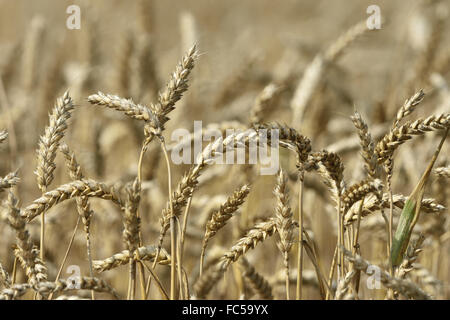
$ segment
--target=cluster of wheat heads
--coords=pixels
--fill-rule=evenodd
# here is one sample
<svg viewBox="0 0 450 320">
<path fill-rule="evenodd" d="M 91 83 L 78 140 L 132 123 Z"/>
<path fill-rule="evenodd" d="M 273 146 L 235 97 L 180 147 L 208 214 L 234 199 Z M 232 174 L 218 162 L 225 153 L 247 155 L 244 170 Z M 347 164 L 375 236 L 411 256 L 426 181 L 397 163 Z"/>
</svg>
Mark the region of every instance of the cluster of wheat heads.
<svg viewBox="0 0 450 320">
<path fill-rule="evenodd" d="M 326 95 L 328 80 L 325 75 L 349 46 L 368 32 L 364 20 L 351 28 L 325 49 L 319 52 L 298 76 L 293 70 L 279 72 L 260 88 L 246 115 L 238 108 L 239 120 L 222 120 L 221 106 L 233 108 L 232 102 L 238 100 L 246 82 L 261 81 L 247 78 L 256 62 L 252 55 L 223 84 L 211 100 L 220 120 L 205 127 L 203 133 L 241 129 L 207 144 L 177 182 L 169 152 L 191 144 L 196 137 L 194 132 L 178 143 L 168 144 L 169 127 L 177 119 L 168 119 L 173 110 L 188 112 L 189 85 L 195 78 L 194 67 L 201 62 L 196 44 L 188 49 L 165 84 L 161 87 L 152 53 L 152 27 L 143 23 L 139 38 L 127 32 L 120 47 L 117 66 L 113 74 L 115 95 L 97 91 L 97 69 L 82 70 L 77 83 L 58 98 L 48 117 L 34 153 L 35 178 L 22 177 L 20 165 L 13 160 L 10 172 L 0 179 L 0 189 L 4 196 L 0 221 L 13 240 L 0 261 L 0 299 L 98 299 L 102 298 L 157 299 L 257 298 L 262 299 L 430 299 L 447 297 L 445 280 L 437 277 L 446 266 L 439 261 L 446 255 L 449 240 L 447 202 L 449 170 L 444 143 L 450 124 L 448 105 L 438 108 L 435 114 L 408 119 L 429 97 L 419 89 L 392 113 L 388 95 L 381 104 L 381 126 L 371 129 L 361 113 L 355 110 L 350 119 L 354 126 L 353 136 L 323 149 L 316 148 L 322 137 L 310 129 L 327 113 L 319 99 Z M 72 126 L 80 126 L 81 94 L 88 91 L 89 114 L 96 120 L 98 106 L 107 114 L 97 117 L 113 123 L 127 122 L 125 135 L 137 137 L 137 150 L 127 144 L 123 153 L 137 153 L 136 161 L 127 172 L 118 176 L 104 170 L 105 155 L 99 152 L 104 129 L 93 126 L 94 159 L 86 160 L 68 131 Z M 229 170 L 214 164 L 214 158 L 229 150 L 245 149 L 261 130 L 277 130 L 280 149 L 280 167 L 275 177 L 269 177 L 262 185 L 254 165 L 235 165 L 231 172 L 239 183 L 231 183 L 226 177 Z M 426 88 L 438 81 L 447 68 L 448 53 L 439 60 L 432 55 L 442 24 L 434 26 L 435 35 L 419 58 L 411 82 Z M 39 21 L 34 21 L 29 41 L 25 43 L 20 87 L 31 94 L 36 83 L 36 58 L 39 42 L 46 29 Z M 31 98 L 23 98 L 8 114 L 9 119 L 0 135 L 0 144 L 9 143 L 10 154 L 18 153 L 29 141 L 15 135 L 14 123 L 21 117 Z M 406 166 L 409 160 L 400 149 L 412 148 L 412 155 L 420 152 L 411 141 L 429 145 L 418 159 L 421 168 L 438 160 L 439 165 L 430 165 L 422 180 L 419 172 Z M 25 206 L 18 201 L 21 184 L 35 184 L 40 192 Z M 282 108 L 287 99 L 291 123 L 267 121 L 271 112 Z M 49 80 L 36 94 L 44 104 L 52 100 L 57 86 Z M 197 38 L 190 15 L 182 18 L 184 43 Z M 79 277 L 63 277 L 72 258 L 85 264 Z M 95 49 L 95 31 L 87 39 L 89 63 L 96 66 L 100 60 Z M 313 221 L 321 222 L 317 211 L 323 211 L 327 219 L 327 241 L 322 241 Z M 59 79 L 63 62 L 57 58 L 48 76 Z M 0 81 L 0 102 L 5 103 L 3 81 L 9 82 L 7 69 L 3 69 Z M 212 194 L 201 193 L 215 183 L 219 185 Z M 359 150 L 361 157 L 346 158 L 346 154 Z M 381 286 L 372 291 L 366 278 Z M 318 105 L 319 112 L 307 110 L 309 105 Z M 267 273 L 266 262 L 273 270 Z M 399 189 L 399 180 L 406 186 Z M 271 141 L 259 141 L 260 146 Z M 398 259 L 393 263 L 393 251 Z M 65 226 L 58 230 L 62 220 Z"/>
</svg>

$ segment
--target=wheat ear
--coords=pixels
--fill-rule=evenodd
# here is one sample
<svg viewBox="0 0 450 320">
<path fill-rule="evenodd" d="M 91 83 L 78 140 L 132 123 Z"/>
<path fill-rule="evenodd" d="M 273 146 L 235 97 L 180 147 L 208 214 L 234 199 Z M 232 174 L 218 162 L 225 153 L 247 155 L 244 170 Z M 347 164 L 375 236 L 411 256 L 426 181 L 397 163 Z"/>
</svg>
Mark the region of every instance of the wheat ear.
<svg viewBox="0 0 450 320">
<path fill-rule="evenodd" d="M 283 261 L 285 270 L 286 282 L 286 299 L 289 300 L 289 253 L 293 244 L 293 231 L 294 226 L 293 221 L 293 214 L 289 204 L 289 198 L 287 184 L 287 178 L 283 170 L 280 170 L 278 175 L 277 182 L 274 192 L 277 201 L 275 218 L 276 220 L 276 227 L 280 238 L 277 245 L 283 256 Z"/>
<path fill-rule="evenodd" d="M 200 275 L 201 277 L 203 266 L 203 261 L 205 253 L 206 248 L 209 241 L 217 232 L 225 226 L 227 222 L 239 208 L 244 202 L 246 198 L 250 191 L 249 185 L 244 185 L 235 191 L 232 196 L 229 197 L 225 203 L 221 205 L 219 209 L 213 212 L 210 219 L 207 223 L 205 233 L 203 240 L 201 253 L 200 264 Z"/>
<path fill-rule="evenodd" d="M 38 256 L 38 252 L 34 247 L 29 233 L 26 229 L 26 222 L 20 214 L 20 211 L 17 207 L 17 200 L 11 192 L 8 195 L 7 207 L 8 205 L 8 212 L 7 217 L 9 225 L 15 230 L 17 239 L 17 247 L 15 253 L 26 273 L 28 278 L 28 282 L 32 285 L 34 285 L 41 281 L 45 281 L 47 278 L 47 270 L 45 266 Z"/>
<path fill-rule="evenodd" d="M 240 266 L 244 269 L 243 275 L 244 277 L 250 285 L 250 287 L 253 291 L 257 293 L 260 298 L 267 300 L 273 300 L 272 288 L 268 281 L 256 271 L 256 269 L 247 261 L 248 260 L 244 258 L 239 261 Z"/>
<path fill-rule="evenodd" d="M 347 260 L 353 262 L 355 270 L 360 270 L 366 274 L 371 275 L 372 270 L 377 269 L 380 277 L 380 281 L 386 288 L 391 289 L 398 292 L 408 298 L 426 300 L 432 299 L 431 296 L 409 280 L 405 280 L 393 277 L 379 267 L 374 265 L 363 259 L 359 255 L 353 256 L 351 252 L 345 249 L 343 249 L 344 254 Z"/>
<path fill-rule="evenodd" d="M 93 277 L 92 262 L 91 248 L 90 235 L 90 228 L 91 220 L 93 213 L 90 206 L 89 202 L 89 198 L 85 196 L 76 197 L 77 209 L 83 223 L 85 234 L 86 232 L 86 242 L 87 254 L 89 262 L 90 276 Z M 64 156 L 69 173 L 72 180 L 80 180 L 84 178 L 81 168 L 77 161 L 74 153 L 70 151 L 67 145 L 64 143 L 60 145 L 60 150 Z"/>
<path fill-rule="evenodd" d="M 162 128 L 169 119 L 166 115 L 175 109 L 175 103 L 180 100 L 183 94 L 188 88 L 188 77 L 194 67 L 195 60 L 198 58 L 198 52 L 195 44 L 188 51 L 177 66 L 170 79 L 164 91 L 159 94 L 158 99 L 158 103 L 152 105 L 152 109 L 156 114 Z"/>
<path fill-rule="evenodd" d="M 103 183 L 90 179 L 85 179 L 81 180 L 78 180 L 62 185 L 51 191 L 46 192 L 42 196 L 26 207 L 21 214 L 26 218 L 27 222 L 32 221 L 37 216 L 48 210 L 54 206 L 66 200 L 81 196 L 94 197 L 110 200 L 121 208 L 124 208 L 123 200 L 121 199 L 114 186 L 109 186 Z"/>
<path fill-rule="evenodd" d="M 403 125 L 393 128 L 389 133 L 385 135 L 377 145 L 375 150 L 379 163 L 384 162 L 393 155 L 394 151 L 402 144 L 409 140 L 414 136 L 418 136 L 423 135 L 427 132 L 446 129 L 450 127 L 450 114 L 448 113 L 437 115 L 432 115 L 425 119 L 419 119 L 413 122 L 407 122 Z"/>
<path fill-rule="evenodd" d="M 67 90 L 62 97 L 58 98 L 55 106 L 49 117 L 49 124 L 45 129 L 45 134 L 39 138 L 39 147 L 37 151 L 37 160 L 38 164 L 35 173 L 37 176 L 37 185 L 43 194 L 54 178 L 53 173 L 56 167 L 55 162 L 56 153 L 61 139 L 64 135 L 67 128 L 67 123 L 74 107 L 73 102 Z M 41 221 L 40 258 L 44 261 L 45 247 L 45 213 L 43 212 L 41 216 Z"/>
<path fill-rule="evenodd" d="M 103 260 L 93 260 L 93 267 L 96 272 L 102 272 L 113 269 L 119 266 L 128 264 L 130 260 L 130 250 L 125 250 L 123 251 Z M 155 259 L 157 250 L 155 246 L 144 246 L 136 249 L 135 254 L 134 252 L 135 259 L 146 261 L 150 261 Z M 158 258 L 156 259 L 157 263 L 163 265 L 167 265 L 171 263 L 170 257 L 168 253 L 161 247 Z"/>
<path fill-rule="evenodd" d="M 376 156 L 374 151 L 375 145 L 366 123 L 361 116 L 356 110 L 354 114 L 351 118 L 354 125 L 358 132 L 362 152 L 362 156 L 365 164 L 365 169 L 369 177 L 375 179 L 378 174 L 378 165 Z"/>
</svg>

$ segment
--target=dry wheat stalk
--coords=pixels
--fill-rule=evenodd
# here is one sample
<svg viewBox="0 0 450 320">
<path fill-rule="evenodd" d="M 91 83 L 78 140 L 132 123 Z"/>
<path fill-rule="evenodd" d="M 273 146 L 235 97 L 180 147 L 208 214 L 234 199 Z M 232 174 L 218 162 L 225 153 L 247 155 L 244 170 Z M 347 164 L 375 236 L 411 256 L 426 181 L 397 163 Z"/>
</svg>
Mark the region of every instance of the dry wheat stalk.
<svg viewBox="0 0 450 320">
<path fill-rule="evenodd" d="M 250 191 L 249 185 L 244 185 L 238 189 L 221 205 L 219 209 L 212 212 L 210 220 L 207 222 L 206 227 L 205 234 L 202 241 L 201 260 L 200 264 L 202 270 L 203 261 L 207 245 L 210 239 L 221 229 L 225 226 L 227 222 L 239 208 L 244 202 L 246 198 Z"/>
<path fill-rule="evenodd" d="M 405 280 L 393 277 L 390 276 L 387 272 L 383 271 L 380 267 L 376 267 L 379 271 L 380 281 L 386 288 L 395 290 L 396 291 L 408 298 L 424 300 L 429 300 L 433 298 L 431 296 L 409 280 Z M 368 270 L 369 266 L 372 266 L 371 270 L 373 270 L 373 265 L 367 261 L 361 258 L 359 255 L 353 256 L 351 252 L 347 250 L 343 249 L 344 254 L 347 260 L 353 262 L 355 270 L 360 270 L 365 273 L 369 275 Z"/>
<path fill-rule="evenodd" d="M 113 269 L 119 266 L 128 264 L 130 260 L 130 253 L 127 249 L 123 251 L 103 260 L 93 260 L 93 267 L 96 272 L 102 272 Z M 157 250 L 155 246 L 150 245 L 137 248 L 134 254 L 135 259 L 145 261 L 151 261 L 155 259 L 156 254 Z M 170 257 L 168 253 L 161 247 L 157 261 L 157 263 L 162 265 L 166 265 L 170 264 Z"/>
<path fill-rule="evenodd" d="M 17 200 L 11 192 L 8 194 L 8 200 L 6 204 L 8 208 L 8 216 L 7 216 L 9 225 L 15 230 L 17 239 L 17 248 L 15 251 L 28 277 L 28 282 L 32 285 L 34 285 L 41 281 L 45 281 L 47 278 L 47 271 L 45 265 L 38 259 L 38 251 L 34 250 L 34 246 L 31 240 L 29 233 L 26 229 L 26 223 L 24 218 L 20 215 L 20 211 L 17 207 Z"/>
<path fill-rule="evenodd" d="M 37 216 L 47 211 L 52 207 L 66 200 L 81 196 L 92 197 L 98 197 L 107 200 L 109 200 L 123 208 L 124 204 L 113 186 L 109 186 L 91 179 L 84 179 L 82 180 L 78 180 L 62 185 L 51 191 L 46 192 L 23 210 L 22 215 L 29 222 L 33 220 Z"/>
<path fill-rule="evenodd" d="M 244 258 L 239 261 L 240 266 L 244 269 L 243 276 L 249 284 L 251 289 L 256 293 L 257 293 L 260 298 L 266 300 L 273 300 L 272 288 L 268 281 L 256 271 L 254 267 Z"/>
<path fill-rule="evenodd" d="M 49 118 L 49 124 L 45 129 L 45 134 L 39 138 L 39 147 L 37 151 L 37 156 L 38 164 L 35 173 L 37 176 L 37 183 L 41 191 L 45 192 L 46 188 L 50 185 L 53 179 L 53 173 L 56 167 L 55 162 L 56 153 L 61 139 L 64 135 L 67 128 L 67 124 L 74 106 L 73 102 L 67 90 L 62 97 L 58 99 Z"/>
<path fill-rule="evenodd" d="M 427 132 L 437 130 L 445 129 L 450 127 L 450 114 L 446 113 L 445 114 L 433 115 L 425 119 L 419 119 L 413 122 L 408 121 L 403 125 L 393 128 L 388 134 L 384 136 L 378 144 L 375 150 L 379 162 L 385 162 L 391 157 L 398 146 L 409 140 L 414 136 L 423 135 Z"/>
</svg>

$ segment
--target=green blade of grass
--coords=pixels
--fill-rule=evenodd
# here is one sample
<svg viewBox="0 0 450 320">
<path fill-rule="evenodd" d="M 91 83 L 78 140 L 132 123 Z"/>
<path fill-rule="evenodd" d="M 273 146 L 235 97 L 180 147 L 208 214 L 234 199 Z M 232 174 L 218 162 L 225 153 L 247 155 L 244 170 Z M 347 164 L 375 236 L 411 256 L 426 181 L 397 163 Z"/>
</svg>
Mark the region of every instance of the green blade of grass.
<svg viewBox="0 0 450 320">
<path fill-rule="evenodd" d="M 448 133 L 448 128 L 443 137 L 428 166 L 420 180 L 411 194 L 408 198 L 402 211 L 394 237 L 390 254 L 392 266 L 394 267 L 398 266 L 401 262 L 408 245 L 412 231 L 419 217 L 421 204 L 425 190 L 425 186 L 433 166 L 436 161 L 440 151 Z"/>
</svg>

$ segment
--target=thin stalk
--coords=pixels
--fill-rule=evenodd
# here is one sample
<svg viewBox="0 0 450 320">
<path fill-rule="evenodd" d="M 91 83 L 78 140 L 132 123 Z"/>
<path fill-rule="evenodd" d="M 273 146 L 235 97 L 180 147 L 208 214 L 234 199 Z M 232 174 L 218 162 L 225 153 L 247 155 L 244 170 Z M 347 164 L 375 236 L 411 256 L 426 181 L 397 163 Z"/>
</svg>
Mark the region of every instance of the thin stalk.
<svg viewBox="0 0 450 320">
<path fill-rule="evenodd" d="M 299 200 L 298 198 L 299 206 L 298 218 L 299 226 L 299 239 L 297 259 L 297 277 L 296 296 L 296 300 L 300 300 L 302 297 L 302 287 L 303 265 L 303 182 L 303 172 L 300 173 L 299 194 Z"/>
<path fill-rule="evenodd" d="M 358 209 L 358 213 L 357 217 L 355 234 L 353 244 L 353 248 L 352 253 L 354 256 L 356 252 L 359 247 L 359 242 L 358 244 L 359 239 L 360 229 L 361 215 L 364 202 L 364 198 L 363 198 Z"/>
<path fill-rule="evenodd" d="M 332 281 L 336 267 L 338 258 L 338 246 L 336 246 L 335 249 L 331 265 L 328 280 L 328 287 L 331 289 L 327 292 L 326 299 L 327 300 L 331 299 L 330 298 L 330 294 L 332 290 Z"/>
<path fill-rule="evenodd" d="M 180 239 L 181 241 L 181 231 L 182 229 L 178 217 L 174 217 L 177 223 L 177 241 L 178 241 L 176 249 L 178 265 L 177 270 L 178 279 L 179 287 L 179 297 L 182 301 L 183 300 L 185 299 L 184 290 L 182 285 L 183 283 L 182 271 L 181 266 L 182 261 L 181 244 Z"/>
<path fill-rule="evenodd" d="M 187 203 L 184 214 L 183 220 L 183 224 L 181 234 L 180 247 L 181 253 L 179 263 L 182 264 L 183 255 L 184 251 L 184 244 L 187 226 L 187 222 L 188 220 L 190 207 L 191 205 L 192 197 L 190 197 L 187 202 Z"/>
<path fill-rule="evenodd" d="M 41 215 L 40 237 L 40 260 L 41 258 L 42 262 L 45 262 L 44 258 L 45 248 L 44 240 L 45 238 L 45 210 Z M 46 191 L 46 187 L 44 185 L 43 187 L 42 193 L 43 195 Z"/>
<path fill-rule="evenodd" d="M 136 281 L 136 262 L 133 257 L 133 259 L 130 259 L 129 281 L 129 297 L 128 295 L 129 300 L 133 300 L 135 299 Z"/>
<path fill-rule="evenodd" d="M 175 218 L 173 215 L 172 190 L 171 183 L 172 180 L 171 175 L 170 163 L 167 151 L 165 145 L 164 141 L 161 137 L 161 147 L 166 161 L 168 173 L 168 186 L 169 192 L 170 214 L 171 216 L 170 221 L 171 243 L 171 285 L 171 289 L 170 294 L 171 300 L 174 300 L 176 295 L 176 258 L 177 254 L 176 245 L 176 237 L 177 239 L 176 230 L 176 223 Z"/>
<path fill-rule="evenodd" d="M 205 254 L 205 248 L 202 248 L 201 253 L 200 260 L 200 264 L 199 275 L 201 278 L 203 271 L 204 258 Z"/>
<path fill-rule="evenodd" d="M 91 245 L 90 236 L 87 232 L 86 237 L 87 255 L 89 263 L 89 267 L 90 277 L 94 277 L 93 272 L 92 254 L 91 249 Z M 91 290 L 91 299 L 94 300 L 95 300 L 95 291 L 93 290 Z"/>
<path fill-rule="evenodd" d="M 12 280 L 11 285 L 14 285 L 16 280 L 17 268 L 18 259 L 19 258 L 15 257 L 13 265 Z"/>
<path fill-rule="evenodd" d="M 140 186 L 142 182 L 142 171 L 143 159 L 146 152 L 148 148 L 149 143 L 152 141 L 152 137 L 147 137 L 144 142 L 139 156 L 138 167 L 138 182 Z M 146 299 L 147 295 L 145 283 L 145 272 L 143 266 L 139 262 L 138 266 L 139 270 L 140 285 L 141 295 L 141 299 L 144 300 Z M 141 230 L 139 230 L 139 246 L 142 246 L 143 240 L 142 242 L 142 237 Z M 140 217 L 139 208 L 137 211 L 137 216 Z"/>
<path fill-rule="evenodd" d="M 359 239 L 360 229 L 361 215 L 365 197 L 363 198 L 358 209 L 357 219 L 356 224 L 356 229 L 354 233 L 354 236 L 352 246 L 352 253 L 354 257 L 358 252 L 359 254 Z M 354 277 L 353 284 L 354 282 L 354 289 L 357 297 L 359 291 L 360 275 L 360 270 L 356 270 L 357 274 Z M 353 263 L 349 264 L 353 270 Z"/>
<path fill-rule="evenodd" d="M 343 218 L 343 214 L 341 214 L 341 199 L 339 195 L 338 202 L 338 211 L 337 209 L 338 217 L 338 224 L 339 228 L 338 232 L 339 234 L 338 241 L 339 261 L 339 274 L 340 278 L 344 278 L 345 274 L 344 265 L 344 257 L 343 250 L 341 250 L 341 247 L 345 247 L 344 233 Z"/>
<path fill-rule="evenodd" d="M 175 220 L 173 216 L 170 220 L 171 243 L 171 259 L 172 257 L 171 266 L 171 279 L 170 294 L 171 300 L 175 300 L 176 296 L 176 261 L 174 261 L 176 256 L 176 231 Z"/>
<path fill-rule="evenodd" d="M 60 277 L 65 264 L 68 257 L 70 251 L 72 247 L 75 236 L 81 219 L 79 215 L 78 216 L 77 221 L 72 234 L 68 247 L 66 250 L 63 260 L 57 274 L 55 281 L 56 282 L 58 281 Z M 52 300 L 53 294 L 53 292 L 49 295 L 48 300 Z"/>
<path fill-rule="evenodd" d="M 388 173 L 387 178 L 387 182 L 390 206 L 389 207 L 389 215 L 388 234 L 388 253 L 392 252 L 391 251 L 393 239 L 393 194 L 391 182 L 392 176 L 393 160 L 391 160 L 388 164 L 389 168 L 387 169 Z M 389 269 L 390 275 L 393 276 L 393 268 L 392 264 L 390 264 Z"/>
<path fill-rule="evenodd" d="M 152 271 L 150 267 L 147 266 L 144 261 L 139 261 L 139 263 L 143 265 L 149 273 L 150 274 L 149 277 L 152 277 L 155 281 L 159 289 L 162 296 L 165 300 L 170 300 L 170 299 L 160 280 L 156 274 Z"/>
<path fill-rule="evenodd" d="M 287 265 L 287 267 L 285 269 L 285 280 L 286 296 L 286 300 L 290 300 L 290 289 L 289 272 L 289 265 Z M 287 261 L 288 261 L 288 254 L 286 251 L 284 254 L 284 260 Z"/>
</svg>

